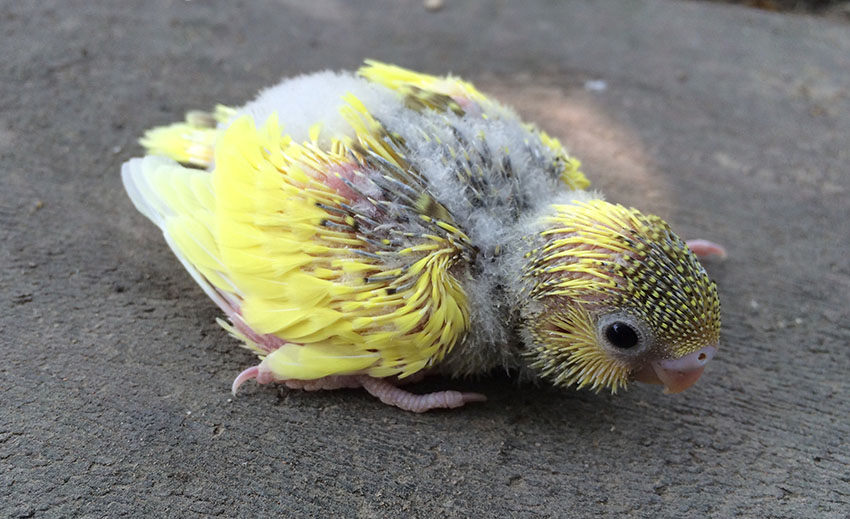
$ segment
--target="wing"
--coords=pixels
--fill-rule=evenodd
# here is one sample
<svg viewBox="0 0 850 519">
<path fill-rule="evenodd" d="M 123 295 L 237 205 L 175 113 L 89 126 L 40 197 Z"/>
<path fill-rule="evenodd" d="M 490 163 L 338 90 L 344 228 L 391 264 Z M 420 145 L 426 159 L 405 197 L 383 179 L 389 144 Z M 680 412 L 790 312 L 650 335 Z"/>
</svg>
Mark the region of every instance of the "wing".
<svg viewBox="0 0 850 519">
<path fill-rule="evenodd" d="M 215 232 L 216 226 L 216 203 L 210 174 L 205 171 L 183 166 L 170 157 L 149 156 L 130 160 L 122 166 L 122 177 L 125 188 L 137 209 L 160 227 L 169 246 L 193 278 L 210 298 L 227 314 L 232 324 L 224 327 L 245 340 L 247 344 L 259 353 L 267 353 L 279 347 L 284 342 L 275 336 L 256 334 L 244 320 L 239 311 L 242 300 L 241 290 L 228 276 L 227 268 L 223 261 Z"/>
<path fill-rule="evenodd" d="M 218 247 L 213 233 L 215 216 L 214 194 L 210 182 L 210 176 L 207 172 L 182 166 L 169 157 L 148 156 L 130 160 L 122 166 L 122 180 L 131 199 L 139 211 L 151 220 L 162 230 L 169 245 L 193 277 L 216 303 L 225 309 L 229 306 L 225 299 L 226 295 L 238 298 L 238 290 L 226 276 L 226 269 L 220 258 Z"/>
<path fill-rule="evenodd" d="M 265 363 L 279 379 L 313 379 L 336 374 L 366 373 L 372 376 L 407 376 L 437 362 L 461 340 L 470 322 L 465 293 L 456 278 L 476 253 L 447 210 L 429 195 L 426 184 L 405 157 L 404 143 L 386 131 L 352 95 L 343 113 L 355 131 L 355 137 L 332 141 L 331 149 L 319 149 L 319 127 L 314 128 L 312 142 L 296 143 L 284 134 L 274 116 L 258 129 L 249 116 L 235 120 L 210 138 L 215 167 L 210 173 L 181 166 L 169 159 L 149 157 L 125 164 L 125 184 L 138 208 L 163 229 L 169 244 L 196 280 L 235 322 L 227 329 L 265 357 Z M 170 134 L 149 132 L 162 141 L 181 140 L 186 133 L 168 126 Z M 180 160 L 186 156 L 168 151 L 187 147 L 150 147 Z M 186 162 L 200 165 L 212 163 L 206 158 Z"/>
<path fill-rule="evenodd" d="M 458 115 L 471 114 L 479 114 L 486 119 L 494 112 L 504 112 L 503 107 L 480 92 L 470 83 L 451 76 L 441 77 L 424 74 L 371 60 L 367 60 L 365 65 L 358 70 L 359 75 L 371 81 L 395 90 L 403 97 L 406 106 L 417 111 L 428 109 L 444 112 L 450 111 Z M 535 139 L 547 149 L 551 151 L 551 156 L 542 167 L 560 178 L 569 190 L 587 189 L 591 184 L 580 170 L 581 165 L 578 160 L 570 156 L 558 140 L 532 124 L 526 123 L 530 139 Z"/>
</svg>

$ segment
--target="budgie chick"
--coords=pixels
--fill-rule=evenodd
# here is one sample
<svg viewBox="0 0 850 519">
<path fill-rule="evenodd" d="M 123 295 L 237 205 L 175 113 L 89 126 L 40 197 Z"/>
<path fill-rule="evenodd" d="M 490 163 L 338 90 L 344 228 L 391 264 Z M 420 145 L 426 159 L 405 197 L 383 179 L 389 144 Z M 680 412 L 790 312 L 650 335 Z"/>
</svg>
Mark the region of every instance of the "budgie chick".
<svg viewBox="0 0 850 519">
<path fill-rule="evenodd" d="M 362 387 L 385 402 L 416 413 L 485 399 L 482 394 L 447 391 L 418 395 L 399 387 L 430 372 L 459 377 L 505 369 L 561 386 L 619 391 L 632 380 L 663 384 L 669 392 L 679 392 L 695 382 L 719 346 L 720 308 L 717 291 L 694 254 L 724 253 L 715 243 L 698 241 L 690 249 L 660 218 L 604 201 L 558 141 L 458 78 L 431 76 L 368 60 L 356 73 L 323 72 L 282 81 L 239 109 L 220 106 L 212 113 L 191 112 L 184 122 L 150 130 L 141 141 L 149 154 L 123 164 L 122 180 L 136 208 L 161 228 L 170 247 L 201 288 L 227 314 L 220 324 L 262 359 L 235 378 L 233 392 L 248 379 L 309 390 Z"/>
</svg>

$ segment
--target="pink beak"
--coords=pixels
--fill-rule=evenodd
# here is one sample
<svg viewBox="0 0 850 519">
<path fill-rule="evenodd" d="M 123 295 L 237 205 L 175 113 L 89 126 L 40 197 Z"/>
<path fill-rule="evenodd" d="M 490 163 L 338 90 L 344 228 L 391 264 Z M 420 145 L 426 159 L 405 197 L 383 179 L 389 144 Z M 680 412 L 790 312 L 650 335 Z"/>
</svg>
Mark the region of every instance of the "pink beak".
<svg viewBox="0 0 850 519">
<path fill-rule="evenodd" d="M 716 352 L 716 346 L 707 346 L 699 350 L 680 358 L 653 361 L 633 375 L 634 380 L 641 382 L 653 384 L 663 384 L 665 388 L 664 393 L 679 393 L 694 385 L 701 375 L 706 364 L 712 359 Z"/>
</svg>

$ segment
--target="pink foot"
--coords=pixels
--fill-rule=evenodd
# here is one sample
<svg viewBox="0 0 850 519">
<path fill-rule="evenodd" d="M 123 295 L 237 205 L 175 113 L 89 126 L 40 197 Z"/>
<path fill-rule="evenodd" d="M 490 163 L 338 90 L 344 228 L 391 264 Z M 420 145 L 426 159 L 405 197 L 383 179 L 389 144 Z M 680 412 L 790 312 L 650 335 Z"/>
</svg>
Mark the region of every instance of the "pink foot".
<svg viewBox="0 0 850 519">
<path fill-rule="evenodd" d="M 421 395 L 411 393 L 392 385 L 384 379 L 365 376 L 360 376 L 360 383 L 368 392 L 386 404 L 395 406 L 405 410 L 420 413 L 439 408 L 456 408 L 470 402 L 479 402 L 486 401 L 486 395 L 475 393 L 463 393 L 456 391 L 441 391 Z"/>
<path fill-rule="evenodd" d="M 712 256 L 715 256 L 722 260 L 727 257 L 727 253 L 724 247 L 716 243 L 706 240 L 697 239 L 693 240 L 687 240 L 686 244 L 695 255 L 700 258 L 704 258 Z"/>
<path fill-rule="evenodd" d="M 422 413 L 432 409 L 460 407 L 469 402 L 479 402 L 486 401 L 486 395 L 475 393 L 464 393 L 456 391 L 443 391 L 424 394 L 414 394 L 395 386 L 391 379 L 376 378 L 363 375 L 331 376 L 313 380 L 275 380 L 270 372 L 264 370 L 259 366 L 254 366 L 243 371 L 237 376 L 232 385 L 232 391 L 234 396 L 241 385 L 248 380 L 255 379 L 258 383 L 263 384 L 274 382 L 282 383 L 292 389 L 299 389 L 307 391 L 330 390 L 345 388 L 357 388 L 362 387 L 386 404 L 417 413 Z M 406 378 L 400 383 L 409 382 Z"/>
</svg>

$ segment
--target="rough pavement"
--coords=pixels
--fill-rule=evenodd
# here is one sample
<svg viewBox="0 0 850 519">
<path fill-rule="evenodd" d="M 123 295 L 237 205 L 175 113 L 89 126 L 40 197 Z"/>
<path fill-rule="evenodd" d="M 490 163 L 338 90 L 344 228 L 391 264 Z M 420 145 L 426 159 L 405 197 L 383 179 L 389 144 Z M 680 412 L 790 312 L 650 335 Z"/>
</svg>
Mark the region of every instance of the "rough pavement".
<svg viewBox="0 0 850 519">
<path fill-rule="evenodd" d="M 87 2 L 5 2 L 0 15 L 0 517 L 226 516 L 341 517 L 581 517 L 847 517 L 850 512 L 850 260 L 850 26 L 827 20 L 765 13 L 727 5 L 664 1 L 554 2 L 449 1 L 441 11 L 429 12 L 417 1 Z M 234 400 L 229 382 L 255 360 L 213 323 L 218 312 L 180 267 L 155 228 L 134 210 L 119 181 L 119 164 L 142 151 L 135 141 L 146 128 L 180 119 L 185 110 L 242 102 L 280 77 L 325 68 L 353 68 L 367 56 L 434 73 L 451 71 L 474 81 L 566 141 L 607 198 L 661 214 L 684 236 L 710 238 L 729 247 L 729 261 L 709 264 L 724 303 L 723 347 L 698 386 L 682 395 L 664 396 L 657 388 L 638 386 L 619 396 L 516 386 L 505 376 L 476 381 L 429 380 L 424 386 L 485 391 L 491 401 L 460 410 L 415 415 L 382 405 L 362 391 L 305 393 L 248 385 Z"/>
</svg>

